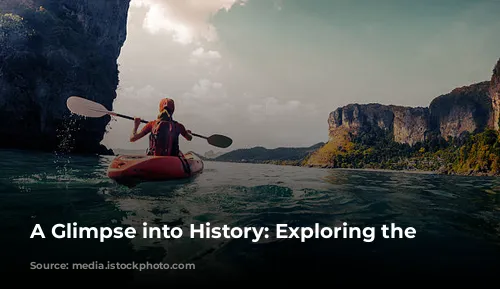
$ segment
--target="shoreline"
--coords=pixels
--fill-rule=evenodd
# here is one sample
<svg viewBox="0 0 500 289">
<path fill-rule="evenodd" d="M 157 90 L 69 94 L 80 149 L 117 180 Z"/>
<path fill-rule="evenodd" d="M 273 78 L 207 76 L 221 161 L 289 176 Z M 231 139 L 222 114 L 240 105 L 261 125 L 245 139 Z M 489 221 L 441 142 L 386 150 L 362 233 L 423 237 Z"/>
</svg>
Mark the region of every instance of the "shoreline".
<svg viewBox="0 0 500 289">
<path fill-rule="evenodd" d="M 436 171 L 413 170 L 397 170 L 383 169 L 363 168 L 329 168 L 331 169 L 338 170 L 359 171 L 380 172 L 388 172 L 393 173 L 398 172 L 396 173 L 416 174 L 437 175 L 448 175 L 446 174 L 441 174 Z"/>
<path fill-rule="evenodd" d="M 252 164 L 270 165 L 281 166 L 287 166 L 305 168 L 310 168 L 328 170 L 337 170 L 360 171 L 383 172 L 389 172 L 393 173 L 397 172 L 402 173 L 418 174 L 439 175 L 448 175 L 446 174 L 441 174 L 436 171 L 412 170 L 396 170 L 386 169 L 364 168 L 342 168 L 315 166 L 306 166 L 298 165 L 284 164 L 264 163 L 242 162 L 208 160 L 208 161 L 224 163 L 229 163 Z"/>
<path fill-rule="evenodd" d="M 438 171 L 412 170 L 395 170 L 387 169 L 365 168 L 341 168 L 316 166 L 308 165 L 308 166 L 288 164 L 280 164 L 260 162 L 248 162 L 228 161 L 224 161 L 209 159 L 203 161 L 226 163 L 251 164 L 267 165 L 284 166 L 298 167 L 305 168 L 311 168 L 329 170 L 339 170 L 354 171 L 377 172 L 395 173 L 416 174 L 430 175 L 443 176 L 453 176 L 476 177 L 491 177 L 496 178 L 500 177 L 500 175 L 491 175 L 479 173 L 468 174 L 450 173 L 441 173 Z"/>
</svg>

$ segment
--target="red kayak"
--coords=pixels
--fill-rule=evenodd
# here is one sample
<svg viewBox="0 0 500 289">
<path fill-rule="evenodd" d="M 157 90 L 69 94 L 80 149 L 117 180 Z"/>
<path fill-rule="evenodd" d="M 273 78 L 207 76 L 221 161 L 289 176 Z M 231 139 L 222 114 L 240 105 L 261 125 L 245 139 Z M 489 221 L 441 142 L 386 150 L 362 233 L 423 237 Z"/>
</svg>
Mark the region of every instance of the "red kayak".
<svg viewBox="0 0 500 289">
<path fill-rule="evenodd" d="M 192 152 L 187 152 L 184 157 L 162 156 L 132 155 L 119 155 L 112 161 L 108 168 L 107 173 L 108 177 L 114 180 L 118 183 L 125 184 L 153 181 L 159 181 L 176 180 L 189 178 L 203 171 L 204 165 L 203 161 Z"/>
</svg>

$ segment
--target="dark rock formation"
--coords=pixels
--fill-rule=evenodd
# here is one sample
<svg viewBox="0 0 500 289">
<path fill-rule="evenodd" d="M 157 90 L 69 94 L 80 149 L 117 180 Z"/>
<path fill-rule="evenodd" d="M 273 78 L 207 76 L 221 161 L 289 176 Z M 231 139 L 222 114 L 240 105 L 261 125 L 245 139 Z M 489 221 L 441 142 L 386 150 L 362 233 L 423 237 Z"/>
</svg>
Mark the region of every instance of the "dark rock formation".
<svg viewBox="0 0 500 289">
<path fill-rule="evenodd" d="M 445 95 L 441 95 L 433 100 L 430 105 L 431 125 L 432 130 L 439 133 L 442 137 L 446 139 L 450 136 L 454 138 L 465 132 L 470 132 L 481 131 L 488 127 L 489 122 L 492 111 L 492 106 L 489 97 L 489 90 L 490 82 L 486 81 L 472 85 L 457 88 Z"/>
<path fill-rule="evenodd" d="M 500 59 L 499 59 L 493 71 L 493 75 L 491 79 L 490 88 L 490 92 L 489 92 L 492 104 L 493 112 L 491 115 L 491 119 L 490 123 L 491 123 L 493 128 L 500 130 Z"/>
<path fill-rule="evenodd" d="M 482 131 L 488 127 L 493 127 L 492 119 L 493 109 L 492 102 L 490 98 L 490 82 L 487 81 L 455 89 L 449 93 L 435 98 L 431 103 L 429 108 L 419 107 L 409 107 L 375 104 L 349 104 L 330 113 L 328 120 L 330 138 L 335 135 L 335 131 L 340 127 L 348 129 L 351 134 L 355 135 L 362 131 L 373 131 L 373 129 L 381 129 L 391 134 L 394 141 L 411 145 L 424 141 L 433 135 L 438 135 L 446 139 L 450 137 L 456 138 L 465 132 L 475 132 Z M 498 99 L 498 84 L 496 88 Z"/>
<path fill-rule="evenodd" d="M 129 0 L 108 0 L 104 1 L 84 0 L 1 0 L 0 5 L 0 113 L 0 146 L 51 151 L 62 150 L 77 153 L 112 153 L 100 144 L 110 118 L 88 119 L 72 116 L 66 106 L 66 99 L 72 95 L 82 96 L 99 102 L 111 110 L 118 83 L 118 70 L 117 59 L 126 37 L 126 29 Z"/>
</svg>

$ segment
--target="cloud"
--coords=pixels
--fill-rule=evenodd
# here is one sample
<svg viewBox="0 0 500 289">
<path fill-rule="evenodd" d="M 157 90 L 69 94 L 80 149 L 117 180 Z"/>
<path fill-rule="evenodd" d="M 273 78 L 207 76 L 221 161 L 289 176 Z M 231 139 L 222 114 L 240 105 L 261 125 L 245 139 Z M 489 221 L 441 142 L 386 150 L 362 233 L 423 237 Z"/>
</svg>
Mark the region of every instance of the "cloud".
<svg viewBox="0 0 500 289">
<path fill-rule="evenodd" d="M 132 86 L 120 88 L 117 91 L 118 96 L 114 102 L 113 107 L 119 109 L 121 113 L 127 114 L 131 114 L 147 118 L 151 118 L 156 116 L 159 101 L 166 95 L 161 91 L 149 84 L 141 87 L 134 87 Z"/>
<path fill-rule="evenodd" d="M 206 125 L 208 123 L 222 124 L 234 116 L 231 112 L 236 110 L 236 99 L 229 98 L 225 88 L 222 83 L 204 78 L 202 78 L 195 83 L 190 90 L 183 94 L 177 101 L 182 109 L 178 111 L 178 117 L 192 121 L 195 123 L 199 122 L 198 126 Z"/>
<path fill-rule="evenodd" d="M 203 47 L 199 47 L 191 53 L 189 61 L 190 63 L 195 64 L 202 62 L 206 64 L 208 64 L 212 61 L 217 60 L 221 58 L 221 54 L 217 51 L 211 50 L 205 51 Z"/>
<path fill-rule="evenodd" d="M 192 52 L 192 56 L 195 57 L 199 58 L 212 59 L 216 59 L 221 58 L 221 56 L 219 52 L 211 50 L 206 52 L 205 53 L 204 49 L 201 47 Z"/>
<path fill-rule="evenodd" d="M 198 95 L 201 94 L 206 94 L 211 87 L 212 89 L 212 81 L 211 81 L 207 79 L 200 79 L 193 87 L 193 92 Z"/>
<path fill-rule="evenodd" d="M 187 97 L 192 97 L 197 99 L 206 100 L 208 99 L 206 98 L 220 98 L 215 95 L 218 93 L 213 91 L 222 88 L 222 84 L 218 82 L 212 82 L 211 80 L 205 79 L 200 79 L 193 87 L 191 91 L 185 95 L 189 96 Z"/>
<path fill-rule="evenodd" d="M 248 0 L 187 0 L 183 1 L 179 0 L 132 0 L 131 5 L 135 7 L 144 7 L 148 9 L 142 27 L 151 33 L 156 34 L 163 32 L 171 34 L 174 41 L 183 44 L 190 44 L 202 39 L 209 41 L 213 41 L 217 40 L 217 33 L 215 28 L 210 22 L 210 18 L 218 12 L 222 10 L 229 10 L 238 3 L 242 5 Z"/>
</svg>

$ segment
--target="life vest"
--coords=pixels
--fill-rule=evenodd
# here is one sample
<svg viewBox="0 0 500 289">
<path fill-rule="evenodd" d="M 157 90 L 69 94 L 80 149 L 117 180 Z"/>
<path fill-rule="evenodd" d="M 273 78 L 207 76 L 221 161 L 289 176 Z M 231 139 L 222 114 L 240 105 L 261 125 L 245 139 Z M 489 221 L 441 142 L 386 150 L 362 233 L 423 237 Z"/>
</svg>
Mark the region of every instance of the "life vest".
<svg viewBox="0 0 500 289">
<path fill-rule="evenodd" d="M 180 154 L 178 137 L 180 133 L 177 128 L 177 122 L 172 120 L 165 121 L 161 120 L 157 120 L 152 129 L 149 138 L 149 147 L 148 154 L 158 156 L 177 156 Z"/>
</svg>

